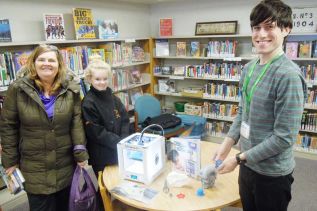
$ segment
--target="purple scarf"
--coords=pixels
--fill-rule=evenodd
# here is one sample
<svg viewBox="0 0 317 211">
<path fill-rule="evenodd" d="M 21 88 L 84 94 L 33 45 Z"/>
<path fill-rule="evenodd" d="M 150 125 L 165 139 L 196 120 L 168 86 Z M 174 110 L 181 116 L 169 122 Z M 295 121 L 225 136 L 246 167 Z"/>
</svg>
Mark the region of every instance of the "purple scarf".
<svg viewBox="0 0 317 211">
<path fill-rule="evenodd" d="M 43 104 L 45 108 L 45 110 L 49 119 L 52 120 L 54 113 L 54 108 L 56 97 L 57 96 L 50 96 L 47 98 L 43 93 L 39 93 L 39 95 Z"/>
</svg>

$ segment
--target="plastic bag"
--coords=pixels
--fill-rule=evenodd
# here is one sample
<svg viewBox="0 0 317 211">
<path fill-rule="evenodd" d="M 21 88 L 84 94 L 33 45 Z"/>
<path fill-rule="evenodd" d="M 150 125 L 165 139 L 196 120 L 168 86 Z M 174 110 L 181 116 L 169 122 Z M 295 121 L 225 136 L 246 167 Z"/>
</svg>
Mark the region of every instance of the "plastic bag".
<svg viewBox="0 0 317 211">
<path fill-rule="evenodd" d="M 69 203 L 69 211 L 97 211 L 96 192 L 94 185 L 88 173 L 85 169 L 78 166 L 77 166 L 74 173 L 71 187 Z M 80 182 L 80 178 L 82 174 L 84 181 L 84 183 L 81 187 Z"/>
</svg>

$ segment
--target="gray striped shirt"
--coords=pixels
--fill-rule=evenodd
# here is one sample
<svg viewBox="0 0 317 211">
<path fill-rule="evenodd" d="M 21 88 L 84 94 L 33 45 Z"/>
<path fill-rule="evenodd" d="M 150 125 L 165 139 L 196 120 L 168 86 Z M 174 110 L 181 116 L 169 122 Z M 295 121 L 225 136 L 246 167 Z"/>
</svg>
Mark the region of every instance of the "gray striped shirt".
<svg viewBox="0 0 317 211">
<path fill-rule="evenodd" d="M 237 143 L 238 139 L 242 151 L 246 153 L 247 161 L 246 165 L 253 170 L 263 175 L 272 176 L 276 176 L 287 175 L 293 171 L 295 164 L 292 147 L 296 140 L 297 135 L 299 131 L 307 90 L 306 82 L 298 66 L 283 54 L 280 58 L 271 64 L 267 71 L 258 84 L 254 92 L 253 98 L 251 99 L 249 117 L 244 109 L 246 102 L 243 94 L 240 101 L 238 114 L 227 136 L 232 137 Z M 257 64 L 249 82 L 248 89 L 248 93 L 250 93 L 250 89 L 261 72 L 264 65 Z M 250 126 L 250 132 L 249 139 L 240 136 L 240 127 L 243 120 Z M 254 61 L 250 61 L 245 67 L 239 85 L 241 91 L 245 77 Z"/>
</svg>

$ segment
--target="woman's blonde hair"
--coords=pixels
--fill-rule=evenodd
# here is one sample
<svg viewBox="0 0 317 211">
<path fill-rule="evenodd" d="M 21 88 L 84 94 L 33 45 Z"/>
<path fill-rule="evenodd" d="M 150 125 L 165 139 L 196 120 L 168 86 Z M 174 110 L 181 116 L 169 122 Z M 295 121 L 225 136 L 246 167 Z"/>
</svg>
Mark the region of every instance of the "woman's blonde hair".
<svg viewBox="0 0 317 211">
<path fill-rule="evenodd" d="M 36 85 L 39 89 L 40 91 L 44 91 L 44 88 L 42 83 L 37 73 L 35 66 L 35 62 L 38 57 L 42 54 L 48 52 L 55 52 L 56 54 L 57 59 L 58 63 L 58 70 L 57 75 L 56 75 L 51 89 L 49 93 L 49 94 L 56 95 L 56 94 L 60 88 L 63 81 L 65 80 L 66 76 L 66 67 L 62 56 L 60 52 L 56 46 L 43 44 L 35 48 L 29 57 L 27 61 L 26 67 L 28 72 L 27 74 L 30 78 L 30 79 L 34 80 Z"/>
<path fill-rule="evenodd" d="M 102 62 L 101 56 L 96 54 L 89 57 L 89 63 L 86 69 L 84 70 L 85 74 L 85 81 L 91 83 L 91 78 L 94 71 L 105 71 L 107 74 L 109 87 L 111 85 L 112 79 L 112 75 L 111 66 L 107 63 L 103 61 Z"/>
</svg>

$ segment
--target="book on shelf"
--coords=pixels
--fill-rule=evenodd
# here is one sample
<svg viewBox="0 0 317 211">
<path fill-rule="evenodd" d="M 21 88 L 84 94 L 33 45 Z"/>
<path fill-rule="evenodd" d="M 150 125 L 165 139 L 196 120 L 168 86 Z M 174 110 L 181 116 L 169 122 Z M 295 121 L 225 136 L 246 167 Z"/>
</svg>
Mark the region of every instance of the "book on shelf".
<svg viewBox="0 0 317 211">
<path fill-rule="evenodd" d="M 26 51 L 22 52 L 15 52 L 13 56 L 14 62 L 14 64 L 16 72 L 22 67 L 26 65 L 27 63 L 28 58 L 31 53 L 31 51 Z"/>
<path fill-rule="evenodd" d="M 288 58 L 293 59 L 298 57 L 298 51 L 299 43 L 297 42 L 286 42 L 285 47 L 285 53 Z"/>
<path fill-rule="evenodd" d="M 140 70 L 136 68 L 134 68 L 129 71 L 130 73 L 130 81 L 129 79 L 130 84 L 141 84 L 142 82 L 142 78 Z"/>
<path fill-rule="evenodd" d="M 45 33 L 45 40 L 49 41 L 56 40 L 66 40 L 65 29 L 64 19 L 62 14 L 43 14 L 44 30 L 45 30 L 44 35 Z"/>
<path fill-rule="evenodd" d="M 133 105 L 134 105 L 137 98 L 143 95 L 143 92 L 141 87 L 139 87 L 129 90 L 130 100 L 130 104 Z"/>
<path fill-rule="evenodd" d="M 102 48 L 95 49 L 89 48 L 88 49 L 88 58 L 94 55 L 98 55 L 100 56 L 102 61 L 105 61 L 105 50 Z"/>
<path fill-rule="evenodd" d="M 145 53 L 143 48 L 139 46 L 135 45 L 132 48 L 132 62 L 144 62 L 146 58 L 145 57 Z"/>
<path fill-rule="evenodd" d="M 299 43 L 299 50 L 298 57 L 301 58 L 311 58 L 312 44 L 312 42 L 310 41 L 302 41 L 300 42 Z"/>
<path fill-rule="evenodd" d="M 112 79 L 113 91 L 122 91 L 123 89 L 127 89 L 129 86 L 129 71 L 125 69 L 113 69 L 113 75 Z"/>
<path fill-rule="evenodd" d="M 156 56 L 169 56 L 169 43 L 167 39 L 159 39 L 155 41 L 155 48 Z"/>
<path fill-rule="evenodd" d="M 172 36 L 173 34 L 173 22 L 172 18 L 162 18 L 160 19 L 159 28 L 160 36 Z"/>
<path fill-rule="evenodd" d="M 1 164 L 0 165 L 0 176 L 6 185 L 11 194 L 16 194 L 25 189 L 23 184 L 25 181 L 25 179 L 22 174 L 20 170 L 17 168 L 11 173 L 13 174 L 7 175 L 5 172 L 5 170 Z"/>
<path fill-rule="evenodd" d="M 121 44 L 121 48 L 122 60 L 123 64 L 128 64 L 132 63 L 132 43 L 129 43 L 125 42 Z"/>
<path fill-rule="evenodd" d="M 121 45 L 114 42 L 108 42 L 108 43 L 100 45 L 99 44 L 99 48 L 103 48 L 105 51 L 105 61 L 113 67 L 113 66 L 117 66 L 122 65 L 122 58 Z"/>
<path fill-rule="evenodd" d="M 192 41 L 190 44 L 190 55 L 193 57 L 199 57 L 200 55 L 200 43 L 197 41 Z"/>
<path fill-rule="evenodd" d="M 313 47 L 312 52 L 312 56 L 313 58 L 317 58 L 317 40 L 313 40 L 315 41 L 312 41 L 312 49 Z"/>
<path fill-rule="evenodd" d="M 129 96 L 127 92 L 119 92 L 114 94 L 120 99 L 122 103 L 125 107 L 126 110 L 129 111 Z"/>
<path fill-rule="evenodd" d="M 73 8 L 73 19 L 75 30 L 76 38 L 77 40 L 84 39 L 94 39 L 96 38 L 96 34 L 95 27 L 96 29 L 94 22 L 92 14 L 92 10 L 87 8 Z"/>
<path fill-rule="evenodd" d="M 0 42 L 11 42 L 12 40 L 11 34 L 11 30 L 10 26 L 9 19 L 0 19 Z"/>
<path fill-rule="evenodd" d="M 85 81 L 83 78 L 80 78 L 79 82 L 80 86 L 80 93 L 81 99 L 83 99 L 85 95 L 86 95 L 89 90 L 90 87 L 89 86 Z"/>
<path fill-rule="evenodd" d="M 198 177 L 200 169 L 200 139 L 197 139 L 188 137 L 179 137 L 177 138 L 173 137 L 170 139 L 171 145 L 171 151 L 168 152 L 168 157 L 172 162 L 172 170 L 181 173 L 183 173 L 191 177 L 196 178 Z"/>
<path fill-rule="evenodd" d="M 312 152 L 317 153 L 317 138 L 316 136 L 312 136 L 307 134 L 303 135 L 302 134 L 298 134 L 297 137 L 297 139 L 294 145 L 295 150 L 304 151 Z"/>
<path fill-rule="evenodd" d="M 186 56 L 186 42 L 177 42 L 176 45 L 176 56 Z"/>
<path fill-rule="evenodd" d="M 176 81 L 173 79 L 159 79 L 158 82 L 158 91 L 161 92 L 176 92 L 176 87 L 175 89 Z"/>
<path fill-rule="evenodd" d="M 184 76 L 185 75 L 185 71 L 186 67 L 180 66 L 175 66 L 174 69 L 173 74 L 177 76 Z"/>
<path fill-rule="evenodd" d="M 118 25 L 116 21 L 112 20 L 97 20 L 97 24 L 98 28 L 99 39 L 110 39 L 117 38 L 119 36 L 118 29 Z"/>
</svg>

